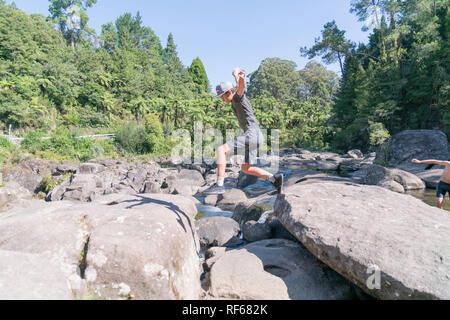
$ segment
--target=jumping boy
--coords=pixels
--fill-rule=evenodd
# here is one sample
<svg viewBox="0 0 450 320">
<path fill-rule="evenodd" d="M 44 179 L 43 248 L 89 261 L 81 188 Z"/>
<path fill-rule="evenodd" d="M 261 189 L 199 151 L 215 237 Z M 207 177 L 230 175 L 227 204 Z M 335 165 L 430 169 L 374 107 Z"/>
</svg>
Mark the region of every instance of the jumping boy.
<svg viewBox="0 0 450 320">
<path fill-rule="evenodd" d="M 254 115 L 250 102 L 247 98 L 244 93 L 246 85 L 245 76 L 246 71 L 235 68 L 232 73 L 237 83 L 237 89 L 229 82 L 222 82 L 216 87 L 217 97 L 226 103 L 231 105 L 233 111 L 238 120 L 240 128 L 244 132 L 243 135 L 228 141 L 217 149 L 217 183 L 202 193 L 207 195 L 216 194 L 222 194 L 226 192 L 224 185 L 226 162 L 226 155 L 233 151 L 241 148 L 245 148 L 245 160 L 240 169 L 246 174 L 260 177 L 270 181 L 275 187 L 280 195 L 283 182 L 283 174 L 279 173 L 274 175 L 260 168 L 253 166 L 256 162 L 257 153 L 260 145 L 264 142 L 264 137 L 259 127 L 259 123 Z"/>
<path fill-rule="evenodd" d="M 445 166 L 444 171 L 440 180 L 440 181 L 437 186 L 437 207 L 441 209 L 442 209 L 445 195 L 448 191 L 450 198 L 450 161 L 445 161 L 430 159 L 432 160 L 424 160 L 420 161 L 416 159 L 412 159 L 413 164 L 414 163 L 421 164 L 431 164 Z"/>
</svg>

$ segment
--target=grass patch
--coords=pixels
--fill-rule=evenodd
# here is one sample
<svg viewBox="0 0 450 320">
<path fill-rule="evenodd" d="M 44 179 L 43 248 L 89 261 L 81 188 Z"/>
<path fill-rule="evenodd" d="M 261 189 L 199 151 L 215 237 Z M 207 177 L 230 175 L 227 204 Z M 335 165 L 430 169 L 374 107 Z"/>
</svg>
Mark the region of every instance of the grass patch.
<svg viewBox="0 0 450 320">
<path fill-rule="evenodd" d="M 38 195 L 41 193 L 45 194 L 43 195 L 48 195 L 56 186 L 57 184 L 50 176 L 47 176 L 43 177 L 40 184 L 37 189 Z"/>
</svg>

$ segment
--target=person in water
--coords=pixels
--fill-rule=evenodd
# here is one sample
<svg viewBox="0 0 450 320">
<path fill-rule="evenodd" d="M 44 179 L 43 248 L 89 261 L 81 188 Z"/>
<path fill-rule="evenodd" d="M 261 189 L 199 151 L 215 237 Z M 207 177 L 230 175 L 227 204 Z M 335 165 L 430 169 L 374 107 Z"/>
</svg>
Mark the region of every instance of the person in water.
<svg viewBox="0 0 450 320">
<path fill-rule="evenodd" d="M 226 192 L 224 185 L 226 162 L 226 155 L 238 149 L 245 148 L 245 160 L 240 169 L 246 174 L 261 177 L 271 182 L 277 190 L 280 195 L 283 182 L 283 173 L 278 173 L 274 175 L 260 168 L 254 166 L 257 159 L 257 154 L 260 146 L 264 141 L 264 137 L 259 127 L 259 124 L 255 116 L 250 102 L 244 93 L 246 85 L 245 76 L 246 71 L 235 68 L 232 73 L 237 83 L 237 88 L 233 87 L 232 83 L 228 82 L 222 82 L 216 88 L 217 97 L 226 103 L 231 105 L 233 111 L 238 120 L 240 128 L 244 133 L 240 136 L 229 141 L 217 149 L 217 183 L 202 193 L 207 195 L 214 194 L 222 194 Z"/>
<path fill-rule="evenodd" d="M 412 163 L 423 164 L 430 164 L 444 166 L 444 170 L 439 182 L 437 186 L 437 207 L 442 209 L 446 193 L 448 193 L 450 199 L 450 161 L 434 160 L 435 159 L 425 160 L 420 161 L 416 159 L 412 159 Z"/>
</svg>

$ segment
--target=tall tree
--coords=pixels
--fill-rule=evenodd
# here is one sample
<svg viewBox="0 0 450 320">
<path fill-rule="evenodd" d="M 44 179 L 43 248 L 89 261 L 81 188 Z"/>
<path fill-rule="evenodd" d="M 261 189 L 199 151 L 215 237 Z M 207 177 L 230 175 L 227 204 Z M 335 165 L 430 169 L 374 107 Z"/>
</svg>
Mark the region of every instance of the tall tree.
<svg viewBox="0 0 450 320">
<path fill-rule="evenodd" d="M 286 100 L 293 97 L 297 98 L 299 93 L 300 86 L 299 75 L 296 69 L 297 66 L 295 62 L 278 58 L 267 58 L 262 61 L 258 69 L 249 75 L 250 79 L 248 89 L 248 95 L 252 98 L 263 95 L 281 100 Z"/>
<path fill-rule="evenodd" d="M 323 61 L 327 64 L 331 64 L 338 61 L 341 69 L 341 75 L 344 71 L 343 66 L 346 57 L 350 54 L 351 48 L 355 45 L 345 38 L 345 31 L 339 29 L 334 20 L 324 25 L 324 29 L 322 31 L 322 39 L 318 38 L 315 39 L 315 44 L 310 48 L 304 47 L 300 49 L 301 55 L 311 59 L 319 55 L 322 56 Z"/>
<path fill-rule="evenodd" d="M 177 50 L 177 46 L 175 45 L 174 38 L 172 33 L 169 33 L 166 47 L 164 51 L 164 61 L 165 63 L 168 67 L 170 72 L 175 73 L 181 73 L 183 69 L 183 66 L 181 61 L 178 56 Z"/>
<path fill-rule="evenodd" d="M 392 32 L 396 27 L 396 17 L 402 7 L 404 0 L 352 0 L 350 12 L 357 14 L 359 21 L 366 22 L 363 28 L 363 32 L 373 28 L 378 30 L 378 34 L 380 42 L 381 50 L 380 57 L 383 61 L 386 57 L 386 36 L 387 31 L 384 27 L 386 20 L 390 20 L 390 28 Z"/>
<path fill-rule="evenodd" d="M 69 42 L 70 42 L 73 50 L 75 50 L 76 41 L 81 37 L 81 32 L 87 28 L 88 16 L 86 12 L 86 9 L 93 6 L 98 0 L 49 0 L 50 2 L 49 11 L 53 20 L 58 24 L 61 31 Z"/>
<path fill-rule="evenodd" d="M 199 57 L 198 57 L 193 60 L 193 61 L 188 69 L 188 71 L 194 83 L 198 85 L 202 90 L 206 92 L 208 91 L 210 87 L 206 71 L 202 62 Z"/>
<path fill-rule="evenodd" d="M 299 77 L 301 85 L 300 88 L 300 96 L 302 100 L 307 101 L 316 98 L 323 104 L 331 104 L 339 86 L 339 79 L 336 73 L 328 70 L 321 64 L 311 60 L 303 69 L 299 71 Z"/>
</svg>

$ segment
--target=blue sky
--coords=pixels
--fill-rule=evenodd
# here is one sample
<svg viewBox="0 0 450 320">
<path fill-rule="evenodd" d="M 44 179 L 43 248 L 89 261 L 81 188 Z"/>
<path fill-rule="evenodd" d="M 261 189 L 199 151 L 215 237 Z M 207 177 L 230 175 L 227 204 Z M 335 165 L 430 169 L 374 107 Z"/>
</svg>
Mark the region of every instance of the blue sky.
<svg viewBox="0 0 450 320">
<path fill-rule="evenodd" d="M 139 11 L 145 26 L 152 28 L 165 47 L 168 34 L 172 31 L 179 56 L 185 66 L 189 66 L 194 58 L 199 57 L 204 64 L 212 89 L 221 81 L 232 81 L 231 70 L 236 66 L 246 69 L 248 73 L 256 70 L 263 59 L 270 57 L 278 57 L 296 62 L 300 70 L 309 60 L 298 55 L 300 47 L 313 45 L 315 38 L 319 36 L 324 24 L 335 19 L 338 27 L 346 31 L 346 37 L 356 42 L 367 42 L 368 33 L 361 30 L 362 25 L 353 14 L 349 14 L 350 0 L 243 0 L 239 1 L 183 0 L 99 0 L 95 6 L 86 10 L 90 18 L 89 25 L 100 33 L 101 25 L 114 20 L 122 14 L 128 12 L 134 14 Z M 49 0 L 15 0 L 17 7 L 27 13 L 40 13 L 48 16 Z M 338 72 L 340 67 L 336 64 L 327 67 L 332 70 Z"/>
</svg>

